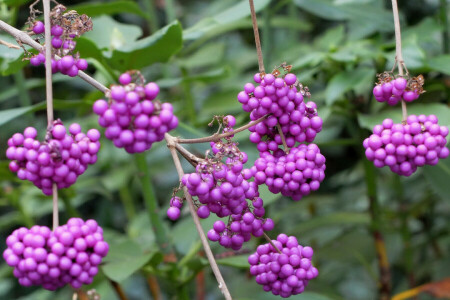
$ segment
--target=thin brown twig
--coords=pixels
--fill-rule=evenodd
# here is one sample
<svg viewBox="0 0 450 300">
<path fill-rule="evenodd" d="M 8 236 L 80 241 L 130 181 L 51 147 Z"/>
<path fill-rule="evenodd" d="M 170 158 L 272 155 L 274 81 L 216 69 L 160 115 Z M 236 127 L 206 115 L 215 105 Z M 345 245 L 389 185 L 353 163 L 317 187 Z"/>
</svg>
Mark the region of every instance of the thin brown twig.
<svg viewBox="0 0 450 300">
<path fill-rule="evenodd" d="M 223 138 L 230 136 L 245 130 L 265 120 L 269 115 L 270 114 L 268 114 L 264 116 L 243 126 L 228 132 L 220 134 L 217 134 L 217 133 L 207 137 L 192 139 L 185 139 L 175 138 L 175 142 L 181 144 L 188 144 L 199 143 L 214 142 L 218 141 Z"/>
<path fill-rule="evenodd" d="M 200 162 L 203 160 L 192 153 L 186 149 L 181 145 L 177 143 L 175 143 L 175 147 L 178 152 L 192 165 L 195 167 Z"/>
<path fill-rule="evenodd" d="M 232 298 L 221 273 L 219 269 L 216 261 L 207 240 L 194 206 L 193 200 L 187 189 L 187 187 L 183 187 L 184 192 L 189 208 L 192 217 L 194 221 L 195 225 L 200 237 L 204 250 L 210 264 L 212 270 L 214 274 L 219 285 L 219 288 L 223 294 L 226 300 L 231 300 Z M 166 132 L 165 137 L 168 147 L 170 151 L 180 180 L 184 176 L 184 172 L 175 147 L 176 143 L 176 139 L 172 136 Z"/>
<path fill-rule="evenodd" d="M 0 39 L 0 44 L 1 44 L 10 48 L 16 49 L 20 49 L 20 47 L 11 43 L 5 41 Z"/>
<path fill-rule="evenodd" d="M 283 146 L 284 147 L 285 153 L 289 153 L 289 149 L 290 150 L 286 143 L 286 141 L 285 136 L 279 123 L 277 123 L 277 127 L 276 125 L 279 134 L 281 138 Z"/>
<path fill-rule="evenodd" d="M 253 0 L 249 0 L 252 22 L 254 33 L 256 47 L 258 60 L 259 70 L 261 74 L 265 74 L 265 70 L 263 60 L 262 49 L 260 40 L 258 27 L 255 9 Z"/>
<path fill-rule="evenodd" d="M 395 30 L 396 50 L 396 61 L 398 64 L 398 71 L 400 76 L 404 76 L 403 68 L 405 67 L 403 58 L 402 54 L 401 31 L 400 23 L 399 18 L 399 13 L 398 9 L 397 0 L 392 0 L 392 6 L 394 21 Z M 401 102 L 402 110 L 402 120 L 404 123 L 407 119 L 407 115 L 408 116 L 406 103 L 402 98 Z"/>
<path fill-rule="evenodd" d="M 120 285 L 116 282 L 112 280 L 110 280 L 110 282 L 114 289 L 120 300 L 128 300 L 128 299 L 125 293 Z"/>
<path fill-rule="evenodd" d="M 160 287 L 157 280 L 155 276 L 151 275 L 150 275 L 148 276 L 147 277 L 147 282 L 153 299 L 156 300 L 162 300 L 161 292 Z"/>
<path fill-rule="evenodd" d="M 263 233 L 264 238 L 272 245 L 272 246 L 279 254 L 283 254 L 282 253 L 274 243 L 270 237 L 264 232 Z"/>
</svg>

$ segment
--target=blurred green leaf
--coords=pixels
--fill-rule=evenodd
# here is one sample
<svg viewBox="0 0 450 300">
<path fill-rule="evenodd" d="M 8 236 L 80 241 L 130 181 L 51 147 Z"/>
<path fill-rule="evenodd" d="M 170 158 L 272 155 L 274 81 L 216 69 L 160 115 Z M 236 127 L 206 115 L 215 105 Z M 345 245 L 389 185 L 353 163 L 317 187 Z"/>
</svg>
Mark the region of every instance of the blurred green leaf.
<svg viewBox="0 0 450 300">
<path fill-rule="evenodd" d="M 105 275 L 113 281 L 120 282 L 124 280 L 148 263 L 157 252 L 143 253 L 138 243 L 130 240 L 118 244 L 114 244 L 110 249 L 108 255 L 104 259 L 104 264 L 102 265 L 102 269 Z"/>
<path fill-rule="evenodd" d="M 367 81 L 371 84 L 372 80 L 375 75 L 375 71 L 371 68 L 362 67 L 357 69 L 348 71 L 344 71 L 337 74 L 333 76 L 327 86 L 325 91 L 326 99 L 326 103 L 329 105 L 333 104 L 336 100 L 340 99 L 344 93 L 352 89 L 361 92 L 360 90 L 357 90 L 358 86 L 363 85 L 367 85 Z"/>
<path fill-rule="evenodd" d="M 218 258 L 217 263 L 221 265 L 230 266 L 243 269 L 249 269 L 248 256 L 249 255 L 235 255 L 237 256 L 232 256 L 224 258 L 219 259 Z"/>
<path fill-rule="evenodd" d="M 444 160 L 440 160 L 438 164 L 434 166 L 423 166 L 423 172 L 428 182 L 434 191 L 440 195 L 444 199 L 449 199 L 450 191 L 450 185 L 448 184 L 448 180 L 450 177 L 450 157 Z"/>
<path fill-rule="evenodd" d="M 250 11 L 248 1 L 244 0 L 220 13 L 214 16 L 209 18 L 203 19 L 197 23 L 193 26 L 185 30 L 183 35 L 185 40 L 192 40 L 200 38 L 207 33 L 212 32 L 217 30 L 225 25 L 234 23 L 246 17 L 250 16 Z M 255 11 L 257 12 L 261 10 L 269 4 L 270 0 L 260 0 L 255 2 Z"/>
<path fill-rule="evenodd" d="M 440 72 L 447 75 L 450 75 L 450 54 L 446 54 L 428 59 L 427 62 L 428 66 L 432 69 Z"/>
<path fill-rule="evenodd" d="M 114 68 L 124 71 L 132 69 L 140 69 L 156 62 L 166 62 L 174 54 L 182 48 L 182 30 L 180 22 L 176 21 L 159 30 L 150 36 L 132 43 L 128 43 L 122 47 L 114 50 L 111 57 L 108 60 Z"/>
<path fill-rule="evenodd" d="M 326 215 L 318 216 L 306 221 L 302 222 L 293 228 L 288 231 L 293 234 L 297 234 L 307 232 L 321 227 L 328 226 L 334 226 L 357 225 L 359 226 L 364 225 L 368 225 L 370 222 L 370 217 L 368 213 L 352 212 L 339 212 L 334 212 Z"/>
<path fill-rule="evenodd" d="M 138 26 L 119 23 L 109 16 L 100 16 L 92 19 L 93 23 L 93 30 L 84 34 L 82 39 L 88 39 L 92 42 L 90 46 L 101 50 L 105 50 L 109 52 L 118 49 L 129 47 L 129 45 L 135 42 L 142 34 L 142 30 Z"/>
<path fill-rule="evenodd" d="M 76 10 L 80 14 L 85 14 L 91 17 L 95 17 L 101 15 L 111 15 L 125 13 L 129 13 L 141 16 L 142 17 L 148 19 L 149 17 L 139 6 L 138 4 L 132 1 L 125 0 L 118 0 L 120 1 L 102 2 L 94 2 L 86 3 L 70 6 L 70 9 Z"/>
</svg>

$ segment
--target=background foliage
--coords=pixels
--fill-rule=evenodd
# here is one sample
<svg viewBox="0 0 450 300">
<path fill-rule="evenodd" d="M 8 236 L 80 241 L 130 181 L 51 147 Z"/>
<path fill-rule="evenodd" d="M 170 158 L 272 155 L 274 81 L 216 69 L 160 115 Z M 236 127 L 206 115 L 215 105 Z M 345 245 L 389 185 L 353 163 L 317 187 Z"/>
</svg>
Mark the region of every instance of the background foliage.
<svg viewBox="0 0 450 300">
<path fill-rule="evenodd" d="M 395 51 L 390 1 L 360 0 L 257 0 L 255 4 L 258 12 L 266 70 L 285 61 L 292 65 L 303 83 L 309 86 L 325 124 L 316 141 L 327 158 L 327 177 L 319 191 L 297 202 L 263 191 L 267 214 L 277 222 L 272 236 L 282 232 L 297 236 L 300 242 L 315 247 L 315 261 L 320 273 L 304 294 L 292 298 L 315 300 L 342 299 L 375 299 L 377 294 L 378 268 L 371 229 L 378 228 L 384 236 L 391 268 L 393 293 L 450 276 L 450 184 L 450 158 L 433 167 L 425 167 L 409 178 L 401 178 L 385 169 L 377 170 L 365 162 L 362 142 L 373 126 L 388 116 L 401 121 L 401 110 L 375 102 L 371 93 L 376 73 L 392 68 Z M 156 81 L 162 89 L 161 98 L 173 103 L 181 122 L 174 135 L 200 137 L 212 132 L 207 125 L 214 115 L 235 114 L 240 125 L 249 120 L 235 97 L 258 69 L 247 1 L 228 0 L 216 1 L 186 0 L 180 1 L 116 0 L 111 1 L 71 1 L 62 3 L 93 18 L 95 29 L 78 40 L 78 50 L 90 63 L 89 73 L 107 86 L 117 81 L 120 72 L 130 69 L 141 69 L 148 81 Z M 92 286 L 106 299 L 117 299 L 108 279 L 119 281 L 130 299 L 151 299 L 145 278 L 156 274 L 165 299 L 194 299 L 203 285 L 201 278 L 205 278 L 206 299 L 221 299 L 220 294 L 206 260 L 199 254 L 201 247 L 192 221 L 186 210 L 178 222 L 172 223 L 165 216 L 172 187 L 177 186 L 177 175 L 165 145 L 161 142 L 145 154 L 167 233 L 167 240 L 176 250 L 177 262 L 171 262 L 156 250 L 148 215 L 142 197 L 137 168 L 133 157 L 114 147 L 109 140 L 103 138 L 98 163 L 90 167 L 74 186 L 61 192 L 62 221 L 72 216 L 95 219 L 102 225 L 111 248 L 107 261 Z M 21 182 L 8 170 L 5 155 L 7 137 L 31 125 L 44 132 L 46 124 L 45 114 L 44 69 L 31 67 L 22 60 L 22 51 L 0 47 L 0 163 L 0 233 L 2 241 L 17 227 L 51 223 L 51 200 L 28 182 Z M 400 1 L 404 58 L 411 74 L 424 74 L 426 92 L 419 101 L 408 106 L 409 113 L 438 115 L 441 125 L 450 125 L 450 83 L 449 0 Z M 103 96 L 80 79 L 57 75 L 55 79 L 55 114 L 66 123 L 79 122 L 83 129 L 99 127 L 91 109 L 92 102 Z M 219 260 L 232 295 L 237 299 L 277 299 L 262 290 L 247 273 L 246 255 L 239 255 Z M 54 294 L 40 289 L 20 288 L 9 267 L 3 261 L 0 265 L 0 299 L 71 299 L 72 290 L 66 288 Z M 0 19 L 21 29 L 27 18 L 29 0 L 1 0 Z M 257 155 L 256 148 L 248 142 L 248 132 L 236 137 L 253 162 Z M 370 216 L 368 194 L 379 202 L 375 220 Z M 253 239 L 244 249 L 251 252 L 262 241 Z M 203 153 L 209 145 L 190 146 L 193 152 Z M 203 225 L 209 229 L 215 218 L 208 218 Z M 12 38 L 0 33 L 0 39 L 13 42 Z M 222 248 L 212 246 L 216 254 L 223 252 Z M 186 172 L 193 169 L 186 164 Z M 430 299 L 425 294 L 419 299 Z"/>
</svg>

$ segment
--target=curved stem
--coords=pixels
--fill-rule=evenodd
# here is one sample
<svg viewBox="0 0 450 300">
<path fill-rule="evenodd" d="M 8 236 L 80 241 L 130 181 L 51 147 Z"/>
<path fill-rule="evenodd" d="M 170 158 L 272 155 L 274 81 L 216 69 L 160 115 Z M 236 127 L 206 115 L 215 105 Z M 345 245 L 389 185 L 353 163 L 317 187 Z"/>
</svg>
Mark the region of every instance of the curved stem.
<svg viewBox="0 0 450 300">
<path fill-rule="evenodd" d="M 202 138 L 190 139 L 183 139 L 175 138 L 175 142 L 178 143 L 183 144 L 203 143 L 208 142 L 214 142 L 218 141 L 223 138 L 230 136 L 245 130 L 261 122 L 266 119 L 269 115 L 269 114 L 247 124 L 232 131 L 220 134 L 214 134 L 210 136 Z"/>
<path fill-rule="evenodd" d="M 398 72 L 400 76 L 404 76 L 404 63 L 402 55 L 401 32 L 398 9 L 397 0 L 392 0 L 392 6 L 394 21 L 395 30 L 396 50 L 396 61 L 398 65 Z M 402 98 L 401 102 L 402 110 L 402 120 L 404 123 L 407 119 L 408 114 L 407 113 L 407 108 L 406 103 Z"/>
<path fill-rule="evenodd" d="M 232 298 L 216 262 L 213 254 L 207 240 L 194 206 L 193 200 L 186 187 L 183 187 L 184 193 L 186 197 L 191 215 L 194 221 L 196 228 L 198 232 L 206 255 L 210 264 L 212 270 L 214 274 L 219 285 L 219 288 L 222 292 L 226 300 L 231 300 Z M 175 146 L 176 144 L 176 139 L 172 136 L 166 132 L 165 137 L 167 144 L 172 156 L 180 180 L 184 176 L 184 172 L 182 168 L 181 163 L 177 154 Z"/>
</svg>

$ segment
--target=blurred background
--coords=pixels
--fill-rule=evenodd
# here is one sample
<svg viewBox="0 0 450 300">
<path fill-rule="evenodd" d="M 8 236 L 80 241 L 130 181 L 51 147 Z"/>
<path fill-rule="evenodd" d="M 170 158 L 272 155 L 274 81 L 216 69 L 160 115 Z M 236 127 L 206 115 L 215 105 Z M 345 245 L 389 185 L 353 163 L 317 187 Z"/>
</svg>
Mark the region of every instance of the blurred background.
<svg viewBox="0 0 450 300">
<path fill-rule="evenodd" d="M 315 141 L 327 159 L 327 176 L 318 191 L 297 202 L 261 189 L 267 215 L 277 223 L 271 237 L 283 232 L 297 237 L 302 245 L 311 245 L 315 250 L 314 262 L 320 273 L 303 294 L 291 299 L 325 300 L 334 299 L 364 300 L 379 299 L 380 276 L 374 236 L 382 236 L 387 253 L 393 295 L 419 285 L 450 278 L 450 159 L 443 160 L 437 166 L 421 168 L 410 178 L 399 177 L 385 168 L 377 169 L 365 159 L 362 143 L 374 125 L 389 117 L 401 122 L 400 105 L 392 107 L 376 102 L 372 94 L 377 73 L 392 69 L 395 56 L 394 27 L 390 1 L 362 0 L 255 0 L 266 71 L 286 61 L 303 84 L 308 86 L 325 125 Z M 181 124 L 173 135 L 191 138 L 209 135 L 217 129 L 206 126 L 215 115 L 235 114 L 238 126 L 247 123 L 249 118 L 235 96 L 258 70 L 248 1 L 154 0 L 117 0 L 113 1 L 68 1 L 60 3 L 92 17 L 95 28 L 78 39 L 77 50 L 91 63 L 87 73 L 107 86 L 116 82 L 122 71 L 140 69 L 147 80 L 157 82 L 162 90 L 159 99 L 173 103 Z M 118 282 L 129 300 L 158 299 L 222 299 L 214 277 L 205 258 L 192 220 L 187 209 L 176 223 L 168 220 L 166 214 L 173 187 L 178 186 L 178 177 L 164 142 L 156 144 L 145 155 L 151 178 L 145 185 L 154 187 L 167 240 L 173 252 L 168 255 L 158 251 L 142 192 L 142 179 L 137 167 L 138 160 L 103 137 L 98 162 L 87 170 L 71 188 L 60 191 L 61 223 L 74 216 L 96 219 L 105 231 L 105 238 L 110 244 L 110 253 L 93 284 L 83 290 L 96 289 L 103 299 L 112 300 L 119 299 L 110 280 Z M 4 241 L 15 228 L 37 224 L 51 226 L 51 200 L 29 182 L 21 181 L 9 171 L 5 153 L 8 137 L 28 126 L 35 126 L 43 139 L 46 125 L 44 67 L 31 67 L 23 58 L 23 51 L 0 46 L 0 240 Z M 442 0 L 399 1 L 402 28 L 403 56 L 411 76 L 424 75 L 426 93 L 408 107 L 409 114 L 436 114 L 441 125 L 450 126 L 450 24 L 450 1 Z M 104 96 L 82 80 L 58 74 L 54 76 L 55 116 L 67 124 L 79 122 L 84 130 L 100 127 L 91 109 L 93 102 Z M 211 245 L 234 299 L 279 299 L 263 290 L 248 273 L 247 255 L 265 240 L 252 239 L 240 253 L 227 252 L 215 243 Z M 11 270 L 2 260 L 0 264 L 0 299 L 72 299 L 73 290 L 67 287 L 55 293 L 38 288 L 20 288 Z M 27 0 L 0 0 L 0 19 L 18 28 L 24 28 L 31 2 Z M 248 141 L 249 131 L 235 136 L 242 150 L 248 154 L 252 164 L 258 154 L 255 146 Z M 209 144 L 189 146 L 194 153 L 203 154 Z M 212 217 L 202 222 L 208 231 L 216 219 Z M 14 43 L 14 39 L 0 32 L 0 39 Z M 432 295 L 423 293 L 415 299 L 434 299 Z M 184 170 L 190 172 L 194 169 L 186 162 Z M 7 246 L 1 241 L 0 251 Z"/>
</svg>

